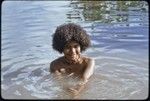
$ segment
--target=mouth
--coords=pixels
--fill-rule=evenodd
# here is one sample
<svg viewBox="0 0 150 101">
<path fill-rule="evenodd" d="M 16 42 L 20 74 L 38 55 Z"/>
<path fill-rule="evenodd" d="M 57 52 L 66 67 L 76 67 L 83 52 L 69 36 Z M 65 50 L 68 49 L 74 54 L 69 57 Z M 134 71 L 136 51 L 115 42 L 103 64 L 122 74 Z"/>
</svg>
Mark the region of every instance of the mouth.
<svg viewBox="0 0 150 101">
<path fill-rule="evenodd" d="M 74 56 L 70 56 L 71 59 L 74 59 L 76 57 Z"/>
<path fill-rule="evenodd" d="M 67 56 L 71 59 L 73 59 L 77 56 L 75 55 L 69 55 Z"/>
</svg>

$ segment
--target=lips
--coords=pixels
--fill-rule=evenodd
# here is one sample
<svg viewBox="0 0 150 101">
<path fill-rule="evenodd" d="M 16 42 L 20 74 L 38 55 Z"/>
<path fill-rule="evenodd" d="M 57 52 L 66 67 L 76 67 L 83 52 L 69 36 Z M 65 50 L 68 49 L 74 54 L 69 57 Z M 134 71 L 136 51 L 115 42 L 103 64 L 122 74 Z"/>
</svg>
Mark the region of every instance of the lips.
<svg viewBox="0 0 150 101">
<path fill-rule="evenodd" d="M 69 55 L 67 56 L 71 59 L 73 59 L 77 56 L 75 55 Z"/>
<path fill-rule="evenodd" d="M 74 56 L 70 56 L 71 59 L 74 59 L 76 57 Z"/>
</svg>

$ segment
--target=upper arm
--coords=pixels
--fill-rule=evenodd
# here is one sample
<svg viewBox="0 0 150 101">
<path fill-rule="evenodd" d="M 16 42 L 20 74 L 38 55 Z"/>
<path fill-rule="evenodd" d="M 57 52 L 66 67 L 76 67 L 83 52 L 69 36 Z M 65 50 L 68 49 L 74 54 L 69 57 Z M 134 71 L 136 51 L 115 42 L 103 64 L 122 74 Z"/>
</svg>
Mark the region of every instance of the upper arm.
<svg viewBox="0 0 150 101">
<path fill-rule="evenodd" d="M 54 73 L 56 70 L 56 66 L 54 61 L 50 63 L 50 67 L 49 72 Z"/>
<path fill-rule="evenodd" d="M 87 63 L 87 66 L 84 72 L 83 77 L 84 80 L 88 80 L 94 72 L 94 69 L 95 63 L 94 59 L 89 59 Z"/>
</svg>

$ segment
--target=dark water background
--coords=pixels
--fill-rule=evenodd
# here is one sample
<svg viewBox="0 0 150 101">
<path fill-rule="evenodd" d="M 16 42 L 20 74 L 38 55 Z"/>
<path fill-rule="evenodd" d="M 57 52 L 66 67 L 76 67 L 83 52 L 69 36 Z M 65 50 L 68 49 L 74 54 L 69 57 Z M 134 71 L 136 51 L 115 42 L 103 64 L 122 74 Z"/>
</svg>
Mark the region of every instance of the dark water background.
<svg viewBox="0 0 150 101">
<path fill-rule="evenodd" d="M 82 99 L 144 99 L 148 97 L 148 75 L 148 43 L 149 33 L 148 4 L 144 1 L 87 1 L 77 0 L 75 1 L 4 1 L 2 4 L 2 9 L 1 22 L 2 20 L 1 41 L 1 85 L 2 97 L 6 99 L 53 99 L 57 98 L 66 99 L 70 97 L 62 95 L 63 90 L 54 81 L 49 72 L 49 63 L 61 55 L 52 49 L 52 35 L 58 25 L 65 23 L 73 22 L 81 25 L 87 31 L 91 38 L 92 46 L 85 52 L 83 54 L 94 58 L 96 62 L 95 70 L 93 78 L 89 83 L 88 88 L 77 98 Z"/>
</svg>

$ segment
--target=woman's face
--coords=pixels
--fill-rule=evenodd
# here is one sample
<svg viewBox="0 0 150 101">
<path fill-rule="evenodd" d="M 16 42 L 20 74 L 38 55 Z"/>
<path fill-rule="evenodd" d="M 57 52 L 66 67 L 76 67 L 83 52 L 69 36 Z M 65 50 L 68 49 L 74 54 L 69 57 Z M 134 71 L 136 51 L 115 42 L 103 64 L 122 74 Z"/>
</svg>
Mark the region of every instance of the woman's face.
<svg viewBox="0 0 150 101">
<path fill-rule="evenodd" d="M 68 60 L 77 61 L 79 58 L 81 51 L 80 45 L 76 42 L 74 41 L 70 41 L 72 42 L 69 42 L 65 45 L 64 50 L 63 52 L 65 56 Z"/>
</svg>

